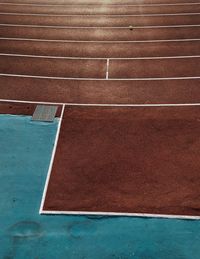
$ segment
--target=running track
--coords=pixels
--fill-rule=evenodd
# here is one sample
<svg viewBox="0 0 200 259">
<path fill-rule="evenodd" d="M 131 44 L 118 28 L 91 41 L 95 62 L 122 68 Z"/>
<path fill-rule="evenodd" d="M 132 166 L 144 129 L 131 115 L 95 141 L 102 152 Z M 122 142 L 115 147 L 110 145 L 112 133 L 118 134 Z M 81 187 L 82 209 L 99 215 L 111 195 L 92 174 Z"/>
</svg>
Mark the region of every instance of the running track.
<svg viewBox="0 0 200 259">
<path fill-rule="evenodd" d="M 200 3 L 193 1 L 184 0 L 166 1 L 162 0 L 128 1 L 94 1 L 78 0 L 75 5 L 72 1 L 11 1 L 0 1 L 0 82 L 1 88 L 0 99 L 7 99 L 33 101 L 91 103 L 123 103 L 127 104 L 142 103 L 189 103 L 198 102 L 200 72 Z M 160 98 L 155 98 L 156 92 Z"/>
</svg>

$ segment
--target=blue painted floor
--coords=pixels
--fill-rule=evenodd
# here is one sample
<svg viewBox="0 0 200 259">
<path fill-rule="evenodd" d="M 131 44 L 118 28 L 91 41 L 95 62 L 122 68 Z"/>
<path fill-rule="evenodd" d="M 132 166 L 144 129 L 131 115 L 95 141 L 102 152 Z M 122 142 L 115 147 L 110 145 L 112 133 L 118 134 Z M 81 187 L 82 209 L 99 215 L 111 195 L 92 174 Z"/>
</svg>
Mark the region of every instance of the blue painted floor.
<svg viewBox="0 0 200 259">
<path fill-rule="evenodd" d="M 158 219 L 128 218 L 122 217 L 90 217 L 68 216 L 40 216 L 38 213 L 49 162 L 57 127 L 57 122 L 49 123 L 31 122 L 30 116 L 20 116 L 0 115 L 0 213 L 0 258 L 7 259 L 13 258 L 28 259 L 58 259 L 82 259 L 126 259 L 130 258 L 139 259 L 200 259 L 200 221 L 193 221 Z"/>
</svg>

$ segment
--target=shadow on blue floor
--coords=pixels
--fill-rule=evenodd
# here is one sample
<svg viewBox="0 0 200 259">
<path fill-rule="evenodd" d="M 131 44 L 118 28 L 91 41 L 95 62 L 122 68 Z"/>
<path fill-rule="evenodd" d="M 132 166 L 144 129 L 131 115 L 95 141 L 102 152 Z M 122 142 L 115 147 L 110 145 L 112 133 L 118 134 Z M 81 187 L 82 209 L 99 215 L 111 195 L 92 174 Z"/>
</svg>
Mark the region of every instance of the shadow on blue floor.
<svg viewBox="0 0 200 259">
<path fill-rule="evenodd" d="M 57 128 L 57 122 L 49 123 L 31 122 L 30 117 L 20 116 L 0 115 L 0 216 L 0 258 L 7 259 L 13 258 L 26 259 L 30 258 L 39 259 L 60 259 L 64 258 L 69 259 L 126 259 L 130 258 L 139 259 L 200 259 L 200 221 L 132 218 L 120 217 L 90 217 L 68 216 L 41 216 L 38 214 L 41 198 L 49 163 L 54 140 Z"/>
</svg>

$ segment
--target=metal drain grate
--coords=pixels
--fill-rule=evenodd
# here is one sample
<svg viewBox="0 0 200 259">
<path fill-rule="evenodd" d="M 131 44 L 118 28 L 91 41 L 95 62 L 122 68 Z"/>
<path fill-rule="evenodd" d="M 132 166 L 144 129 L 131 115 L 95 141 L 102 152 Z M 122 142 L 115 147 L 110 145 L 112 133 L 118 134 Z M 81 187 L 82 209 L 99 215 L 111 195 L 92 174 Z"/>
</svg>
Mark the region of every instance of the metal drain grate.
<svg viewBox="0 0 200 259">
<path fill-rule="evenodd" d="M 53 122 L 54 119 L 58 108 L 58 106 L 46 105 L 37 105 L 37 106 L 32 117 L 32 120 L 36 121 L 40 121 Z"/>
</svg>

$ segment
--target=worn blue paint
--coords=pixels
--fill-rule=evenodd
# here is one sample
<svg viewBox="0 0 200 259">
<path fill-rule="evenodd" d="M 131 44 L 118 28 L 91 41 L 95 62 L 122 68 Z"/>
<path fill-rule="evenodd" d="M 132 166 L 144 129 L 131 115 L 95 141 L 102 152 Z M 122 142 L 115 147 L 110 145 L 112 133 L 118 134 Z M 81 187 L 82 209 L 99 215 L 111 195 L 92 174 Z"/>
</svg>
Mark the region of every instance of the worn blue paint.
<svg viewBox="0 0 200 259">
<path fill-rule="evenodd" d="M 57 122 L 52 123 L 31 122 L 30 117 L 2 115 L 0 117 L 0 152 L 0 258 L 7 259 L 13 258 L 26 259 L 60 259 L 64 258 L 69 259 L 126 259 L 130 258 L 137 259 L 200 259 L 200 221 L 132 218 L 120 217 L 96 217 L 62 216 L 40 216 L 38 212 L 42 193 L 57 127 Z"/>
</svg>

